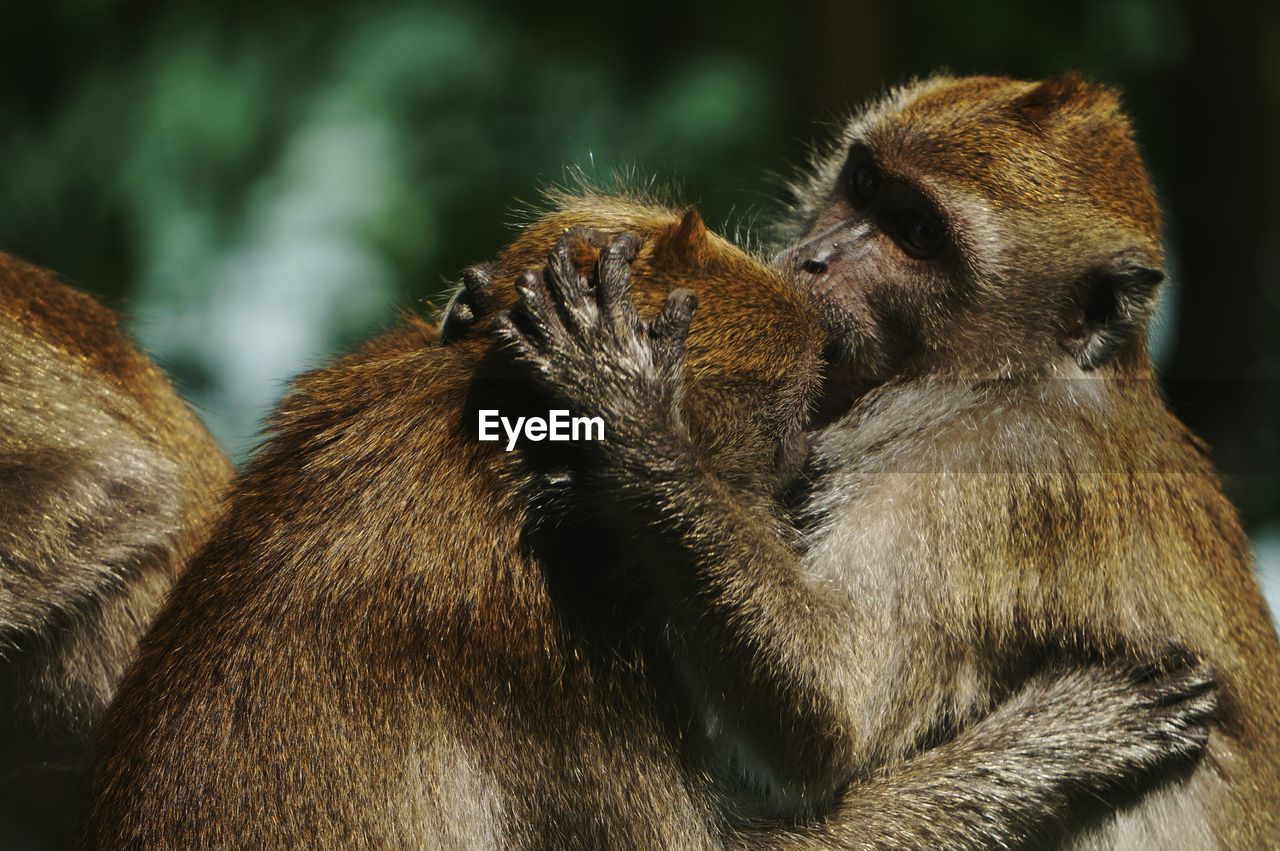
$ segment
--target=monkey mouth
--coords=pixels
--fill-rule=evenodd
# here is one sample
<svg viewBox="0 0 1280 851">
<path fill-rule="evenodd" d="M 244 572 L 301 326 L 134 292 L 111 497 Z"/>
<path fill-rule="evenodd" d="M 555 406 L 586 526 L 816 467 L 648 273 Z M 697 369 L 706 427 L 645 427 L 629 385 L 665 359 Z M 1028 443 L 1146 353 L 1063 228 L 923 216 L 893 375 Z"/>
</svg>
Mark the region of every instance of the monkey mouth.
<svg viewBox="0 0 1280 851">
<path fill-rule="evenodd" d="M 849 299 L 841 297 L 838 281 L 828 280 L 810 291 L 810 300 L 828 341 L 822 353 L 823 373 L 819 394 L 811 409 L 808 430 L 817 430 L 843 417 L 863 395 L 884 381 L 884 377 L 874 368 L 880 359 L 876 353 L 875 338 L 868 323 L 868 312 L 851 304 Z"/>
<path fill-rule="evenodd" d="M 849 412 L 864 395 L 889 379 L 896 368 L 904 363 L 907 352 L 896 344 L 899 336 L 883 310 L 878 310 L 872 293 L 859 281 L 836 270 L 829 270 L 809 277 L 806 296 L 828 340 L 823 352 L 823 379 L 819 395 L 811 409 L 808 430 L 817 430 L 839 419 Z"/>
<path fill-rule="evenodd" d="M 864 291 L 845 275 L 824 272 L 817 275 L 811 275 L 806 282 L 806 294 L 820 324 L 830 339 L 839 344 L 838 350 L 848 355 L 857 350 L 857 338 L 866 334 L 869 311 Z"/>
</svg>

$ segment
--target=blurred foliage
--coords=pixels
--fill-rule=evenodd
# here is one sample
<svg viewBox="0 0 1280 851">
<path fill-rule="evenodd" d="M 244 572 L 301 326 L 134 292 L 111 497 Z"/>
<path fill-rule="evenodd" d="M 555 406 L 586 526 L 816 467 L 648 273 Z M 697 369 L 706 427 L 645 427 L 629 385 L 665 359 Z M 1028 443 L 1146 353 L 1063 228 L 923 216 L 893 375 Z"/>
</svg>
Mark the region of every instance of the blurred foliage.
<svg viewBox="0 0 1280 851">
<path fill-rule="evenodd" d="M 142 343 L 178 374 L 225 444 L 240 456 L 283 379 L 383 323 L 392 304 L 442 292 L 443 277 L 492 254 L 505 240 L 514 199 L 537 200 L 539 180 L 560 179 L 565 164 L 578 164 L 590 174 L 637 162 L 666 180 L 690 175 L 714 216 L 758 191 L 793 119 L 782 115 L 782 86 L 760 65 L 731 50 L 692 49 L 670 62 L 654 63 L 647 49 L 628 58 L 568 20 L 521 21 L 507 10 L 443 2 L 345 9 L 320 5 L 301 15 L 271 4 L 134 7 L 130 16 L 107 4 L 22 8 L 27 36 L 9 56 L 0 113 L 13 122 L 0 140 L 6 175 L 0 194 L 0 246 L 50 266 L 88 289 L 124 299 Z"/>
<path fill-rule="evenodd" d="M 889 84 L 939 68 L 1038 77 L 1073 68 L 1124 88 L 1167 208 L 1176 293 L 1161 336 L 1171 402 L 1213 445 L 1250 523 L 1261 524 L 1280 513 L 1280 391 L 1278 213 L 1280 66 L 1276 10 L 1259 0 L 1231 5 L 1128 0 L 1051 4 L 968 1 L 769 3 L 751 0 L 720 6 L 654 0 L 632 8 L 577 1 L 547 5 L 441 0 L 295 4 L 276 0 L 164 3 L 153 0 L 69 0 L 8 7 L 0 86 L 0 248 L 42 263 L 126 310 L 142 343 L 174 372 L 229 450 L 241 458 L 284 380 L 386 323 L 395 308 L 440 295 L 461 267 L 492 255 L 508 237 L 512 210 L 573 164 L 596 176 L 632 164 L 702 205 L 712 222 L 747 221 L 777 195 L 777 180 L 846 108 Z"/>
</svg>

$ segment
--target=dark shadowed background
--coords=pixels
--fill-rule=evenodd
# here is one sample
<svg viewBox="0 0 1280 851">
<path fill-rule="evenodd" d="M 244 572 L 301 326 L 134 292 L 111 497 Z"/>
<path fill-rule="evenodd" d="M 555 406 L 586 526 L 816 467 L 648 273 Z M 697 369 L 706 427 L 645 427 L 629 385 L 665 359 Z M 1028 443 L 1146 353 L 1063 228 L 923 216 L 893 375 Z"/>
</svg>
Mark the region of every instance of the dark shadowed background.
<svg viewBox="0 0 1280 851">
<path fill-rule="evenodd" d="M 218 0 L 178 4 L 156 0 L 79 0 L 6 5 L 0 66 L 0 248 L 52 268 L 128 313 L 135 337 L 171 371 L 233 457 L 244 458 L 259 422 L 288 377 L 375 331 L 398 308 L 437 298 L 463 265 L 492 256 L 507 238 L 515 200 L 536 200 L 539 181 L 560 180 L 568 163 L 599 174 L 630 164 L 682 189 L 715 222 L 749 222 L 778 195 L 776 180 L 845 108 L 893 83 L 939 68 L 1038 77 L 1074 68 L 1123 88 L 1165 206 L 1174 281 L 1155 340 L 1169 397 L 1183 418 L 1212 443 L 1275 591 L 1280 593 L 1280 191 L 1280 138 L 1280 28 L 1273 4 L 1106 0 L 1060 5 L 944 0 L 785 3 L 744 0 L 725 6 L 652 0 L 634 6 L 585 2 L 499 4 L 459 0 L 349 3 Z"/>
</svg>

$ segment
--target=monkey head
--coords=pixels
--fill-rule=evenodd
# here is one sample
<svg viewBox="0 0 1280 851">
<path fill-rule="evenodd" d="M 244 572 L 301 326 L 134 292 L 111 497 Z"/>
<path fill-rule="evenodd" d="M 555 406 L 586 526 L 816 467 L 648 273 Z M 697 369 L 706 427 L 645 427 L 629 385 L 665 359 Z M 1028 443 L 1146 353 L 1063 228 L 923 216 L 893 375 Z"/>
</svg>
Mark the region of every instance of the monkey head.
<svg viewBox="0 0 1280 851">
<path fill-rule="evenodd" d="M 816 158 L 808 178 L 796 186 L 791 220 L 781 228 L 789 246 L 777 261 L 800 274 L 828 332 L 839 342 L 833 349 L 834 372 L 870 385 L 903 371 L 947 370 L 975 378 L 1146 369 L 1145 329 L 1163 273 L 1158 206 L 1127 119 L 1113 91 L 1071 75 L 1037 83 L 1000 78 L 932 78 L 897 90 L 852 118 L 830 150 Z"/>
<path fill-rule="evenodd" d="M 803 432 L 809 409 L 821 389 L 822 353 L 827 338 L 794 276 L 781 274 L 764 259 L 747 252 L 707 229 L 698 211 L 661 206 L 652 199 L 597 192 L 586 185 L 548 195 L 553 209 L 529 222 L 493 263 L 464 275 L 464 286 L 448 311 L 442 335 L 459 334 L 450 344 L 482 350 L 495 345 L 493 335 L 466 335 L 461 328 L 516 304 L 515 282 L 522 272 L 542 267 L 550 250 L 568 235 L 580 273 L 588 277 L 601 249 L 618 233 L 630 232 L 638 238 L 637 254 L 632 263 L 631 294 L 642 317 L 655 316 L 672 290 L 687 287 L 699 293 L 699 307 L 686 344 L 684 414 L 690 435 L 717 473 L 742 487 L 783 487 L 793 476 L 808 449 Z"/>
</svg>

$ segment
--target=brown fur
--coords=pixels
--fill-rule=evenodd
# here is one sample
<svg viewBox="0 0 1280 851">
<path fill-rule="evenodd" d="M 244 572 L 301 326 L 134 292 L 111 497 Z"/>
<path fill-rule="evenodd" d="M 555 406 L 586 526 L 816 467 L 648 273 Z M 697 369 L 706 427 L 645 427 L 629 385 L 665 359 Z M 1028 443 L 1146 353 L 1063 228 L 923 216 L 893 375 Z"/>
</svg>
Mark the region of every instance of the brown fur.
<svg viewBox="0 0 1280 851">
<path fill-rule="evenodd" d="M 690 728 L 670 663 L 628 594 L 612 587 L 616 564 L 631 564 L 629 543 L 578 521 L 573 511 L 551 515 L 529 508 L 546 494 L 541 477 L 562 460 L 545 443 L 515 454 L 476 440 L 477 409 L 494 406 L 508 415 L 546 410 L 547 400 L 515 376 L 508 356 L 486 335 L 439 348 L 433 327 L 413 318 L 356 353 L 299 379 L 272 418 L 270 438 L 239 481 L 223 523 L 174 590 L 102 727 L 91 809 L 81 841 L 85 848 L 721 847 L 727 845 L 826 847 L 828 836 L 805 827 L 759 832 L 729 825 L 720 792 L 700 762 L 702 734 Z M 644 238 L 635 271 L 637 298 L 649 313 L 675 284 L 696 280 L 709 296 L 689 346 L 690 425 L 712 467 L 742 490 L 769 491 L 786 453 L 778 436 L 797 432 L 816 383 L 823 336 L 796 290 L 762 264 L 705 232 L 699 219 L 624 201 L 562 198 L 562 209 L 526 228 L 497 266 L 500 281 L 541 262 L 566 228 L 629 229 Z M 1046 783 L 1028 783 L 1022 800 L 998 811 L 947 812 L 947 791 L 965 784 L 1003 785 L 1030 765 L 1024 742 L 1039 729 L 1071 746 L 1095 740 L 1070 733 L 1131 723 L 1110 713 L 1133 704 L 1130 683 L 1076 676 L 1027 693 L 972 735 L 860 788 L 844 830 L 870 847 L 900 847 L 888 824 L 969 825 L 976 835 L 1023 826 L 1061 803 L 1039 786 L 1090 785 L 1090 774 L 1063 776 L 1057 759 L 1035 756 Z M 1105 750 L 1097 759 L 1104 775 L 1153 758 L 1150 751 L 1114 763 Z M 1062 707 L 1069 728 L 1050 722 L 1046 706 Z M 1151 736 L 1174 733 L 1163 721 L 1150 724 Z M 504 286 L 499 306 L 515 300 Z"/>
<path fill-rule="evenodd" d="M 94 804 L 86 829 L 86 847 L 385 847 L 447 846 L 461 842 L 526 847 L 567 844 L 600 847 L 633 844 L 657 847 L 711 821 L 708 793 L 689 786 L 644 658 L 587 590 L 597 579 L 565 557 L 559 571 L 541 568 L 524 494 L 529 476 L 517 454 L 475 439 L 478 407 L 516 412 L 534 403 L 513 387 L 491 341 L 480 337 L 439 349 L 432 326 L 411 318 L 401 327 L 334 365 L 299 378 L 271 421 L 271 438 L 241 478 L 224 525 L 175 590 L 103 730 Z M 772 292 L 726 303 L 726 314 L 707 325 L 760 355 L 755 366 L 719 363 L 708 345 L 699 360 L 711 405 L 718 377 L 760 381 L 798 424 L 808 383 L 812 386 L 820 337 L 795 294 L 774 283 Z M 537 221 L 503 257 L 505 276 L 540 263 L 565 227 L 585 220 L 669 237 L 649 244 L 644 267 L 665 285 L 691 258 L 663 261 L 666 245 L 680 251 L 677 219 L 645 208 L 601 203 Z M 725 287 L 771 285 L 768 269 L 725 247 L 716 252 Z M 793 355 L 780 358 L 763 321 L 792 323 Z M 594 562 L 615 549 L 580 529 Z M 771 443 L 784 424 L 741 422 Z M 621 810 L 637 814 L 621 825 L 609 815 Z M 513 746 L 529 752 L 517 759 L 506 756 Z M 611 719 L 634 718 L 628 730 Z"/>
<path fill-rule="evenodd" d="M 0 745 L 4 832 L 15 841 L 65 841 L 73 824 L 80 752 L 133 654 L 139 638 L 188 556 L 205 540 L 221 488 L 230 477 L 230 467 L 206 431 L 157 368 L 124 338 L 112 313 L 87 296 L 58 283 L 48 273 L 0 255 L 0 641 L 0 686 L 5 740 Z"/>
</svg>

